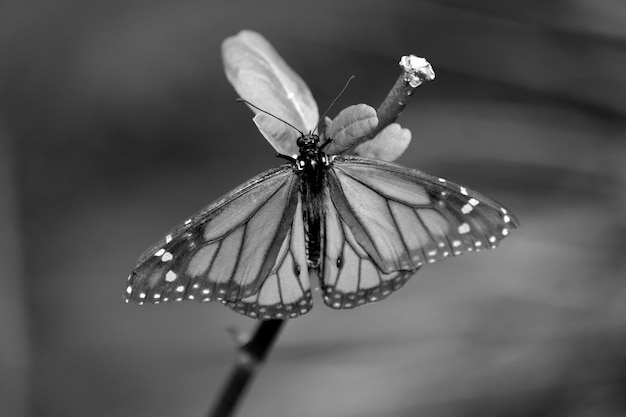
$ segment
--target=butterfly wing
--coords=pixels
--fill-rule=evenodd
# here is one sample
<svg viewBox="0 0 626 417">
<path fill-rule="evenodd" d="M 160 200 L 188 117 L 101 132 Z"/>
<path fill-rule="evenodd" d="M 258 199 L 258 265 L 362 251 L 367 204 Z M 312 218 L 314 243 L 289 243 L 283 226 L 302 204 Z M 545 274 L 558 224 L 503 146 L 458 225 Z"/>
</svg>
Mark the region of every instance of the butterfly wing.
<svg viewBox="0 0 626 417">
<path fill-rule="evenodd" d="M 283 165 L 259 175 L 196 214 L 166 235 L 163 239 L 142 255 L 130 276 L 125 295 L 126 301 L 139 303 L 148 302 L 156 303 L 175 300 L 220 301 L 241 313 L 254 317 L 289 315 L 308 311 L 311 301 L 306 264 L 301 210 L 299 201 L 298 178 L 289 165 Z M 301 272 L 288 274 L 286 270 Z"/>
<path fill-rule="evenodd" d="M 230 301 L 226 303 L 230 308 L 249 317 L 263 319 L 277 319 L 292 318 L 307 313 L 312 307 L 312 300 L 306 254 L 302 209 L 299 197 L 298 202 L 291 226 L 281 246 L 273 267 L 268 276 L 263 282 L 257 292 L 245 298 L 235 301 Z"/>
<path fill-rule="evenodd" d="M 422 265 L 467 252 L 494 247 L 518 225 L 517 219 L 500 204 L 467 188 L 441 178 L 395 164 L 367 158 L 336 156 L 328 172 L 328 188 L 326 197 L 325 252 L 323 260 L 322 283 L 325 303 L 334 308 L 348 308 L 382 299 L 402 286 Z"/>
<path fill-rule="evenodd" d="M 419 267 L 408 267 L 403 270 L 382 270 L 373 258 L 378 253 L 366 251 L 361 234 L 362 228 L 358 229 L 355 237 L 354 229 L 345 221 L 339 210 L 335 205 L 329 188 L 326 193 L 324 205 L 325 215 L 323 236 L 324 240 L 324 252 L 321 265 L 321 284 L 323 291 L 324 303 L 333 308 L 350 308 L 384 299 L 392 292 L 401 288 Z M 380 233 L 387 232 L 380 229 Z"/>
</svg>

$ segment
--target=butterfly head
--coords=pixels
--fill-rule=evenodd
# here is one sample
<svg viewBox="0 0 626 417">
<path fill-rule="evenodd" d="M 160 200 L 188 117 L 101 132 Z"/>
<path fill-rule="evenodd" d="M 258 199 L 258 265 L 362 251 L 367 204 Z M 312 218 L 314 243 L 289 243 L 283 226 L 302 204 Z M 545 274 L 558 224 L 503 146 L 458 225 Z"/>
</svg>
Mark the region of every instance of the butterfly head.
<svg viewBox="0 0 626 417">
<path fill-rule="evenodd" d="M 317 150 L 319 141 L 319 136 L 313 133 L 305 134 L 301 135 L 297 140 L 297 145 L 299 148 L 301 153 L 313 150 Z"/>
</svg>

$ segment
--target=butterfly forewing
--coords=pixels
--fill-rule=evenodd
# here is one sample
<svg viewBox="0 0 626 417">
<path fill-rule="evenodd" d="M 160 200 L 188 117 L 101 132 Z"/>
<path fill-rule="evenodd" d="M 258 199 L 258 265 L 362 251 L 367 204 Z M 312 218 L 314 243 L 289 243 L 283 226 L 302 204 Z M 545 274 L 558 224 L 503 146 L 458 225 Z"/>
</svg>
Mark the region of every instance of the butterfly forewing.
<svg viewBox="0 0 626 417">
<path fill-rule="evenodd" d="M 261 174 L 200 212 L 176 228 L 143 255 L 129 278 L 128 286 L 125 295 L 127 300 L 140 303 L 169 301 L 187 299 L 191 300 L 232 302 L 258 294 L 270 273 L 274 269 L 281 247 L 294 236 L 302 234 L 292 232 L 298 201 L 298 181 L 290 166 L 285 165 Z M 302 262 L 300 256 L 282 257 L 295 262 Z"/>
</svg>

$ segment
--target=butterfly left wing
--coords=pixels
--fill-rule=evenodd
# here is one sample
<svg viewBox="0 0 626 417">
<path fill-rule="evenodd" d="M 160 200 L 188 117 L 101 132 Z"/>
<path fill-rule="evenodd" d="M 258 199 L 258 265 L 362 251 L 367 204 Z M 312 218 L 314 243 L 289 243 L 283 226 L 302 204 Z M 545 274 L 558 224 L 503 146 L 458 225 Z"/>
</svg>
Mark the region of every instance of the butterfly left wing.
<svg viewBox="0 0 626 417">
<path fill-rule="evenodd" d="M 402 286 L 422 265 L 467 252 L 494 247 L 518 225 L 517 219 L 500 204 L 467 188 L 441 178 L 395 164 L 367 158 L 336 156 L 328 172 L 328 190 L 326 201 L 325 245 L 322 269 L 322 282 L 325 303 L 334 308 L 349 308 L 369 302 L 378 301 Z"/>
<path fill-rule="evenodd" d="M 125 296 L 126 300 L 138 303 L 188 300 L 203 301 L 221 301 L 237 311 L 252 317 L 279 317 L 308 311 L 311 302 L 304 249 L 304 239 L 297 177 L 289 165 L 283 165 L 259 175 L 192 217 L 173 230 L 143 255 L 130 276 Z"/>
</svg>

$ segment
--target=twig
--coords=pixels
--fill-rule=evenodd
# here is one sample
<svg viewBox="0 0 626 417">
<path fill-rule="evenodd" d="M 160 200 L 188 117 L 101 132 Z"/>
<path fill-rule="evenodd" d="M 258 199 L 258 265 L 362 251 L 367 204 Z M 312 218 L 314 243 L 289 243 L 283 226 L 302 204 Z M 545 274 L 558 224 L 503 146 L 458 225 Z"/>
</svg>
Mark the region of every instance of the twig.
<svg viewBox="0 0 626 417">
<path fill-rule="evenodd" d="M 246 389 L 259 367 L 265 359 L 278 335 L 286 322 L 286 320 L 264 320 L 259 323 L 252 338 L 246 343 L 240 347 L 235 365 L 214 408 L 208 415 L 210 417 L 228 417 L 233 415 L 234 411 Z"/>
<path fill-rule="evenodd" d="M 228 417 L 232 416 L 246 389 L 259 367 L 265 359 L 284 324 L 285 320 L 266 320 L 260 322 L 251 340 L 239 348 L 239 352 L 235 366 L 220 395 L 213 410 L 207 415 L 210 417 Z M 425 59 L 411 55 L 403 56 L 400 62 L 402 72 L 385 99 L 377 110 L 379 122 L 377 128 L 367 137 L 372 138 L 389 124 L 395 122 L 410 99 L 415 89 L 425 81 L 433 80 L 435 76 L 430 65 Z"/>
<path fill-rule="evenodd" d="M 402 71 L 392 88 L 377 110 L 377 114 L 379 122 L 377 126 L 366 138 L 370 139 L 374 137 L 387 126 L 395 122 L 402 112 L 408 103 L 414 91 L 418 87 L 425 81 L 430 81 L 435 78 L 435 74 L 430 64 L 423 58 L 418 57 L 414 55 L 402 56 L 399 64 Z"/>
</svg>

